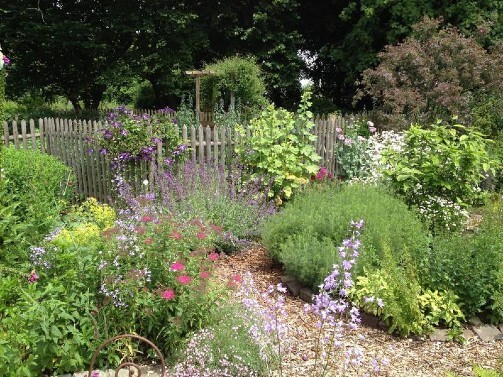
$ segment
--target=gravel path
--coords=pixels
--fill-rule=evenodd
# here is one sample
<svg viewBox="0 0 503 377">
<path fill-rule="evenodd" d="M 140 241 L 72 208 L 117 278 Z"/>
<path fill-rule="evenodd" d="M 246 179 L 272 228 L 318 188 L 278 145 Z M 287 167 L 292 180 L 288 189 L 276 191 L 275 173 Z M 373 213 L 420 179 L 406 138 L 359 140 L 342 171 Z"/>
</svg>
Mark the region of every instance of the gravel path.
<svg viewBox="0 0 503 377">
<path fill-rule="evenodd" d="M 363 347 L 366 355 L 376 355 L 389 360 L 389 365 L 386 370 L 386 376 L 403 376 L 432 377 L 445 376 L 447 372 L 454 372 L 461 376 L 472 376 L 471 367 L 475 364 L 485 367 L 496 367 L 499 359 L 503 358 L 503 341 L 493 342 L 484 342 L 475 338 L 470 339 L 466 344 L 460 344 L 401 338 L 393 336 L 382 330 L 362 325 L 355 334 L 345 338 L 347 344 L 357 343 Z M 317 329 L 314 325 L 315 320 L 313 316 L 304 312 L 304 302 L 295 297 L 288 296 L 286 300 L 287 320 L 291 329 L 290 336 L 294 346 L 289 354 L 285 358 L 283 370 L 283 376 L 307 376 L 314 361 L 314 355 L 313 351 L 316 337 Z M 224 256 L 218 261 L 217 268 L 218 274 L 223 280 L 235 274 L 244 275 L 247 271 L 251 272 L 258 288 L 263 291 L 271 284 L 278 284 L 282 273 L 281 266 L 273 263 L 263 248 L 257 247 L 235 256 Z M 340 375 L 336 370 L 327 375 Z M 362 343 L 359 339 L 362 335 L 366 338 Z"/>
</svg>

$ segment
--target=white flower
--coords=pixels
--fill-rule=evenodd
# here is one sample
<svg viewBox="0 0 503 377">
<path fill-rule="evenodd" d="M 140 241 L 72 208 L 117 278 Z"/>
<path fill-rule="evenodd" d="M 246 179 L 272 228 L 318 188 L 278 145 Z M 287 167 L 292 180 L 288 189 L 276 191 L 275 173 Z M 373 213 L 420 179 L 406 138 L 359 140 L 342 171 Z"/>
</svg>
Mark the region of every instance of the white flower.
<svg viewBox="0 0 503 377">
<path fill-rule="evenodd" d="M 142 185 L 148 186 L 149 182 L 146 178 L 145 181 L 144 179 L 142 183 L 144 184 Z"/>
</svg>

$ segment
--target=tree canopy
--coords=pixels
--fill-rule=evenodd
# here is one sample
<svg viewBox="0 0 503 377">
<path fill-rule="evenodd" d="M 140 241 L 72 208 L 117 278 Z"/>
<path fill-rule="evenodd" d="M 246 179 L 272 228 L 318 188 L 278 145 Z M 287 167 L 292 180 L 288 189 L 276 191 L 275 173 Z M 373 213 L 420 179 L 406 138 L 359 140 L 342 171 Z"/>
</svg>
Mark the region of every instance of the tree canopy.
<svg viewBox="0 0 503 377">
<path fill-rule="evenodd" d="M 426 15 L 433 18 L 443 17 L 444 22 L 475 38 L 486 49 L 503 40 L 503 0 L 461 1 L 369 0 L 311 0 L 250 0 L 228 1 L 215 0 L 182 2 L 171 0 L 20 0 L 14 1 L 0 0 L 0 41 L 4 49 L 13 59 L 7 84 L 9 96 L 35 90 L 49 98 L 54 95 L 64 95 L 78 109 L 81 104 L 91 109 L 98 106 L 107 87 L 121 83 L 148 80 L 153 88 L 156 106 L 175 106 L 184 92 L 192 88 L 191 81 L 184 74 L 185 70 L 199 69 L 218 60 L 237 55 L 254 57 L 264 74 L 264 82 L 268 98 L 280 106 L 294 107 L 300 98 L 300 74 L 312 79 L 315 93 L 334 102 L 341 110 L 352 107 L 352 99 L 357 89 L 356 83 L 366 69 L 373 68 L 378 64 L 378 54 L 386 46 L 401 42 L 411 34 L 413 25 Z M 359 108 L 373 106 L 368 100 L 356 104 Z M 307 64 L 301 56 L 310 58 Z"/>
</svg>

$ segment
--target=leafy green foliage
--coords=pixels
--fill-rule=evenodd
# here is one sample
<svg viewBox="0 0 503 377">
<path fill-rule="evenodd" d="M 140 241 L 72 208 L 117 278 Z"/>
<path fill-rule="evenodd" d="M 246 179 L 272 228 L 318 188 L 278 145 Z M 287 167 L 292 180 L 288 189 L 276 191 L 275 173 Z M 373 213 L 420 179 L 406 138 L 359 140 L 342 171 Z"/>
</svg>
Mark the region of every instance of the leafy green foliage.
<svg viewBox="0 0 503 377">
<path fill-rule="evenodd" d="M 433 249 L 429 256 L 429 261 L 419 273 L 422 285 L 430 289 L 447 290 L 452 292 L 459 297 L 459 304 L 466 318 L 485 310 L 494 321 L 503 319 L 503 279 L 502 275 L 503 257 L 503 235 L 501 228 L 503 217 L 503 206 L 500 201 L 489 205 L 482 213 L 483 220 L 478 229 L 471 233 L 445 235 L 434 238 Z"/>
<path fill-rule="evenodd" d="M 494 175 L 490 176 L 488 182 L 489 188 L 499 192 L 503 192 L 503 132 L 501 132 L 494 137 L 493 142 L 489 147 L 489 152 L 491 157 L 495 162 L 494 171 Z"/>
<path fill-rule="evenodd" d="M 10 215 L 17 218 L 17 222 L 25 225 L 25 240 L 34 242 L 47 233 L 52 226 L 57 222 L 62 211 L 66 209 L 73 192 L 71 185 L 75 180 L 74 175 L 69 168 L 56 158 L 33 150 L 17 150 L 13 148 L 4 148 L 3 153 L 3 168 L 6 179 L 3 183 L 5 193 L 3 199 L 9 198 L 9 205 L 13 210 Z"/>
<path fill-rule="evenodd" d="M 415 268 L 428 250 L 429 238 L 419 220 L 408 210 L 406 205 L 380 187 L 357 185 L 348 185 L 315 188 L 298 195 L 290 202 L 286 204 L 283 210 L 266 221 L 262 235 L 263 243 L 273 257 L 283 263 L 286 269 L 299 278 L 301 282 L 314 288 L 318 286 L 330 271 L 335 262 L 336 248 L 344 238 L 348 223 L 355 219 L 365 219 L 365 231 L 362 235 L 362 244 L 361 253 L 356 266 L 357 275 L 362 274 L 365 267 L 370 271 L 383 267 L 383 260 L 385 251 L 384 242 L 389 246 L 390 252 L 397 264 L 401 265 L 407 261 Z"/>
<path fill-rule="evenodd" d="M 386 265 L 381 269 L 369 271 L 358 277 L 352 292 L 352 298 L 363 309 L 381 317 L 389 327 L 390 333 L 396 332 L 403 336 L 407 336 L 411 334 L 421 334 L 426 332 L 430 329 L 421 310 L 420 303 L 418 299 L 421 289 L 414 275 L 408 275 L 413 271 L 404 269 L 398 266 L 394 260 L 388 255 L 386 262 L 392 262 Z M 378 300 L 382 300 L 383 304 L 379 305 Z"/>
<path fill-rule="evenodd" d="M 351 290 L 350 296 L 358 306 L 364 310 L 380 317 L 387 323 L 390 332 L 396 332 L 404 336 L 429 332 L 435 326 L 444 325 L 452 329 L 459 329 L 464 316 L 460 308 L 457 304 L 457 296 L 449 292 L 441 292 L 422 289 L 418 281 L 415 269 L 410 262 L 400 262 L 392 255 L 388 246 L 383 245 L 384 252 L 382 264 L 382 268 L 375 270 L 364 269 L 364 274 L 358 277 L 355 285 Z"/>
<path fill-rule="evenodd" d="M 42 287 L 35 283 L 27 285 L 26 280 L 21 282 L 17 279 L 3 278 L 0 287 L 0 302 L 8 302 L 0 307 L 2 315 L 2 321 L 0 325 L 0 373 L 5 376 L 23 376 L 42 375 L 49 370 L 56 373 L 85 369 L 96 345 L 94 335 L 95 327 L 90 313 L 94 308 L 93 295 L 85 292 L 86 287 L 75 279 L 71 288 L 63 285 L 50 283 Z M 18 293 L 14 298 L 11 293 L 14 285 Z"/>
<path fill-rule="evenodd" d="M 279 202 L 282 198 L 289 199 L 295 190 L 307 183 L 310 176 L 316 174 L 318 170 L 317 163 L 320 159 L 311 143 L 315 139 L 310 130 L 315 126 L 311 120 L 312 115 L 309 109 L 310 92 L 305 92 L 296 115 L 283 109 L 277 109 L 272 105 L 268 106 L 257 118 L 252 119 L 247 129 L 242 128 L 238 129 L 244 139 L 242 144 L 235 149 L 245 165 L 250 166 L 253 172 L 251 179 L 264 175 L 269 177 L 273 180 L 271 196 L 276 196 Z M 246 136 L 248 131 L 251 136 Z"/>
<path fill-rule="evenodd" d="M 461 322 L 465 320 L 465 317 L 458 304 L 458 297 L 451 292 L 441 291 L 442 292 L 426 290 L 419 296 L 420 306 L 422 311 L 425 315 L 426 321 L 431 325 L 443 325 L 448 327 L 457 329 L 461 328 Z"/>
<path fill-rule="evenodd" d="M 7 263 L 8 265 L 12 265 L 19 257 L 19 250 L 27 246 L 26 235 L 28 224 L 22 222 L 16 212 L 19 203 L 13 202 L 11 197 L 7 193 L 3 186 L 7 182 L 1 178 L 0 187 L 0 261 Z"/>
<path fill-rule="evenodd" d="M 384 154 L 384 162 L 388 167 L 383 174 L 389 179 L 389 183 L 396 193 L 402 196 L 408 205 L 419 207 L 433 198 L 440 198 L 452 204 L 457 204 L 462 207 L 474 204 L 482 197 L 479 185 L 485 173 L 491 168 L 492 162 L 487 150 L 488 143 L 481 133 L 474 129 L 457 124 L 450 126 L 438 122 L 429 129 L 424 129 L 419 126 L 412 126 L 405 134 L 405 145 L 402 153 L 391 150 Z M 431 229 L 449 229 L 451 224 L 443 222 L 441 205 L 431 217 L 424 219 L 431 221 Z"/>
<path fill-rule="evenodd" d="M 230 102 L 232 95 L 234 101 L 239 101 L 242 105 L 243 111 L 248 113 L 255 112 L 261 107 L 266 104 L 265 93 L 265 89 L 260 68 L 252 58 L 242 58 L 237 56 L 228 58 L 206 66 L 205 69 L 214 73 L 213 74 L 202 78 L 202 82 L 203 104 L 208 110 L 213 111 L 217 103 L 222 99 L 231 106 L 236 104 Z"/>
</svg>

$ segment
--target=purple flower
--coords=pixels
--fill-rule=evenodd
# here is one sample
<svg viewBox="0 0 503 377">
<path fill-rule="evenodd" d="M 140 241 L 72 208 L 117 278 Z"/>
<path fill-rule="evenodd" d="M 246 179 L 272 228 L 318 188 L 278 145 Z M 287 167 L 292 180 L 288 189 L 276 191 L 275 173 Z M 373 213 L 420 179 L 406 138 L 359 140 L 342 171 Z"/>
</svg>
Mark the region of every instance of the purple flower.
<svg viewBox="0 0 503 377">
<path fill-rule="evenodd" d="M 4 66 L 5 64 L 6 66 L 10 64 L 11 60 L 5 55 L 3 57 Z"/>
</svg>

